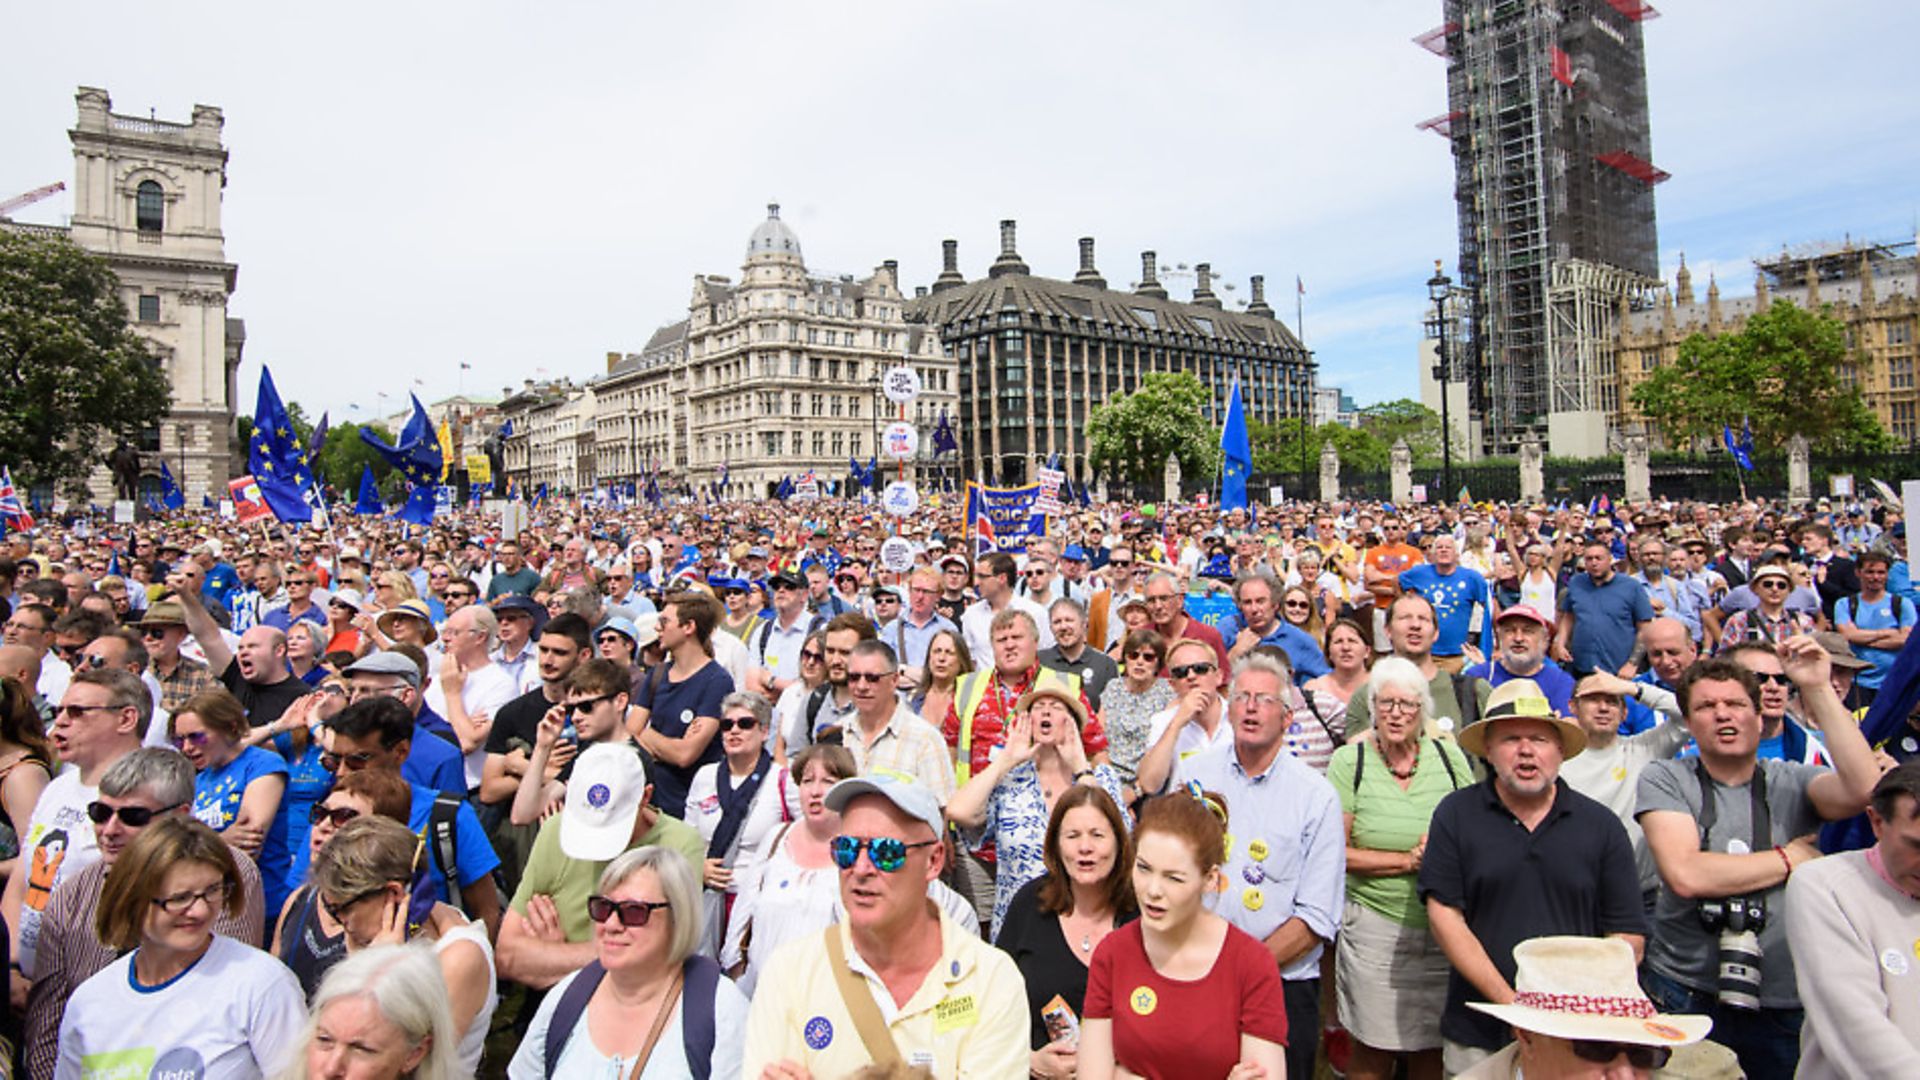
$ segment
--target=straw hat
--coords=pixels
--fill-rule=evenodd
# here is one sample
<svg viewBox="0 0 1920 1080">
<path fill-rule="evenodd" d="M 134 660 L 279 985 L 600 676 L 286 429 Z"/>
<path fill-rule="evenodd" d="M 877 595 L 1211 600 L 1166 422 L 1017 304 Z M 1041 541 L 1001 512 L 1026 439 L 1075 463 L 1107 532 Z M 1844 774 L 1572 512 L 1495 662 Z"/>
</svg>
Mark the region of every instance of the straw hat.
<svg viewBox="0 0 1920 1080">
<path fill-rule="evenodd" d="M 1486 755 L 1486 741 L 1491 725 L 1502 720 L 1531 719 L 1553 724 L 1558 731 L 1564 758 L 1571 758 L 1584 751 L 1587 741 L 1586 733 L 1578 724 L 1556 714 L 1544 691 L 1532 679 L 1510 679 L 1494 688 L 1478 720 L 1461 730 L 1456 737 L 1459 747 L 1471 754 L 1482 757 Z"/>
<path fill-rule="evenodd" d="M 419 620 L 425 627 L 424 643 L 431 644 L 437 639 L 437 632 L 434 627 L 431 612 L 423 600 L 411 599 L 402 602 L 380 613 L 376 618 L 376 624 L 381 633 L 390 638 L 394 636 L 392 630 L 393 620 L 402 617 L 409 617 Z"/>
<path fill-rule="evenodd" d="M 1631 947 L 1623 939 L 1599 937 L 1553 936 L 1527 940 L 1514 947 L 1516 1000 L 1507 1005 L 1469 1001 L 1468 1006 L 1524 1030 L 1556 1038 L 1605 1041 L 1664 1047 L 1686 1046 L 1703 1040 L 1712 1027 L 1711 1017 L 1661 1013 L 1639 986 Z"/>
</svg>

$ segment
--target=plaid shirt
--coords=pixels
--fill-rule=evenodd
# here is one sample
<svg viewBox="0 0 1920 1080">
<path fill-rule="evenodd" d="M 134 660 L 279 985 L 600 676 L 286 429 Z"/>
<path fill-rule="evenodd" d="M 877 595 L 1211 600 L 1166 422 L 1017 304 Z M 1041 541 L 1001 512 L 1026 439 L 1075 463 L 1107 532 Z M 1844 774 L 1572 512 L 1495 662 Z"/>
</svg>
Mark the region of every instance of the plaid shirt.
<svg viewBox="0 0 1920 1080">
<path fill-rule="evenodd" d="M 870 743 L 864 738 L 857 719 L 849 719 L 844 730 L 844 744 L 854 757 L 859 773 L 866 775 L 882 769 L 910 776 L 933 792 L 943 807 L 957 791 L 956 777 L 947 747 L 939 731 L 900 704 L 888 722 Z"/>
<path fill-rule="evenodd" d="M 169 675 L 161 675 L 156 668 L 153 672 L 162 690 L 160 707 L 170 714 L 177 711 L 187 701 L 199 693 L 218 687 L 219 683 L 204 663 L 181 657 L 175 670 Z"/>
<path fill-rule="evenodd" d="M 1770 618 L 1758 607 L 1733 613 L 1723 622 L 1717 654 L 1750 640 L 1756 632 L 1767 641 L 1776 644 L 1796 635 L 1814 632 L 1816 628 L 1813 615 L 1784 608 L 1779 619 Z"/>
</svg>

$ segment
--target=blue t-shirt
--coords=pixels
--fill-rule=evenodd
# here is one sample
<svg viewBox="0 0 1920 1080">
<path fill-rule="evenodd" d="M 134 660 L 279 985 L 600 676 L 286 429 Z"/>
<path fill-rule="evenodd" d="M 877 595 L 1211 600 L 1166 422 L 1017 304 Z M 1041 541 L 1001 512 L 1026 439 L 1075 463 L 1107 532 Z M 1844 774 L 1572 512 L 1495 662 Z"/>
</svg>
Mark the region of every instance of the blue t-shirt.
<svg viewBox="0 0 1920 1080">
<path fill-rule="evenodd" d="M 1576 682 L 1552 659 L 1544 659 L 1541 670 L 1529 676 L 1542 690 L 1556 714 L 1565 717 L 1573 716 L 1570 703 Z M 1503 666 L 1491 661 L 1468 667 L 1464 672 L 1468 677 L 1487 681 L 1492 688 L 1517 677 L 1507 672 Z"/>
<path fill-rule="evenodd" d="M 1286 653 L 1294 673 L 1294 682 L 1298 684 L 1330 672 L 1331 668 L 1320 646 L 1304 631 L 1282 619 L 1277 621 L 1275 628 L 1261 639 L 1260 646 L 1278 646 Z M 1241 615 L 1236 611 L 1223 617 L 1217 628 L 1229 648 L 1245 627 Z"/>
<path fill-rule="evenodd" d="M 719 718 L 723 699 L 734 690 L 733 680 L 718 663 L 710 660 L 683 681 L 675 683 L 670 672 L 661 677 L 650 676 L 643 681 L 634 699 L 635 704 L 649 710 L 649 726 L 664 736 L 675 738 L 683 736 L 697 717 Z M 703 765 L 720 761 L 725 754 L 717 733 L 708 743 L 696 761 L 683 769 L 662 761 L 656 761 L 649 777 L 654 787 L 653 805 L 673 817 L 683 818 L 687 791 L 694 773 Z"/>
<path fill-rule="evenodd" d="M 1429 599 L 1435 609 L 1436 637 L 1430 653 L 1441 658 L 1461 655 L 1469 632 L 1473 606 L 1487 603 L 1488 589 L 1485 579 L 1477 570 L 1458 566 L 1449 574 L 1443 575 L 1428 562 L 1399 573 L 1398 581 L 1402 591 L 1417 592 Z"/>
<path fill-rule="evenodd" d="M 1585 572 L 1573 575 L 1559 594 L 1558 608 L 1562 612 L 1572 612 L 1575 620 L 1569 645 L 1574 673 L 1590 673 L 1595 671 L 1616 672 L 1631 656 L 1636 642 L 1638 625 L 1652 619 L 1651 603 L 1643 586 L 1633 579 L 1616 573 L 1603 585 L 1596 586 Z"/>
<path fill-rule="evenodd" d="M 204 574 L 202 593 L 203 601 L 209 604 L 217 604 L 223 608 L 229 608 L 233 594 L 241 588 L 241 583 L 234 567 L 223 562 L 219 562 Z"/>
<path fill-rule="evenodd" d="M 235 821 L 247 786 L 262 776 L 289 775 L 288 765 L 279 754 L 260 747 L 247 747 L 224 767 L 203 769 L 195 778 L 194 817 L 222 833 Z M 284 796 L 265 833 L 258 861 L 268 910 L 276 911 L 286 895 L 286 876 L 291 863 L 291 854 L 288 844 L 289 816 Z"/>
<path fill-rule="evenodd" d="M 1893 593 L 1887 592 L 1876 602 L 1865 602 L 1858 595 L 1840 598 L 1835 604 L 1834 623 L 1850 623 L 1862 630 L 1876 630 L 1914 626 L 1916 618 L 1916 605 L 1902 598 L 1897 602 L 1898 618 L 1895 614 L 1896 604 Z M 1878 689 L 1897 655 L 1898 651 L 1852 645 L 1854 655 L 1873 666 L 1856 672 L 1855 683 L 1869 689 Z"/>
<path fill-rule="evenodd" d="M 461 800 L 455 819 L 455 856 L 459 886 L 465 888 L 487 877 L 499 866 L 499 859 L 470 802 Z M 411 785 L 413 797 L 407 825 L 418 835 L 426 838 L 435 799 L 443 793 L 418 785 Z M 432 840 L 428 837 L 427 877 L 449 902 L 456 900 L 433 850 Z"/>
<path fill-rule="evenodd" d="M 463 798 L 467 793 L 463 756 L 455 745 L 416 722 L 407 759 L 402 763 L 401 776 L 411 783 Z"/>
<path fill-rule="evenodd" d="M 313 809 L 332 789 L 335 777 L 321 763 L 322 747 L 310 741 L 305 753 L 298 758 L 289 760 L 289 781 L 282 807 L 288 822 L 287 839 L 290 856 L 286 877 L 289 894 L 305 877 L 309 856 Z M 293 754 L 291 735 L 280 734 L 272 742 L 285 760 Z M 270 918 L 277 918 L 278 908 L 268 910 Z"/>
<path fill-rule="evenodd" d="M 321 608 L 317 605 L 310 606 L 298 616 L 291 615 L 287 607 L 283 605 L 268 609 L 258 621 L 262 624 L 285 632 L 290 629 L 295 621 L 307 621 L 325 630 L 328 624 Z"/>
</svg>

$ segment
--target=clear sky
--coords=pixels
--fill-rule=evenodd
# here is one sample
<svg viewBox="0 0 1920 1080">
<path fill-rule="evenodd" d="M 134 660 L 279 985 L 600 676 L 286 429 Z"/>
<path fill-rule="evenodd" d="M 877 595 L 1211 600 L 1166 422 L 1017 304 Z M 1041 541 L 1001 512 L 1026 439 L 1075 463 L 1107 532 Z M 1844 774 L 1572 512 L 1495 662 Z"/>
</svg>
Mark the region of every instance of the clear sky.
<svg viewBox="0 0 1920 1080">
<path fill-rule="evenodd" d="M 784 3 L 344 3 L 307 5 L 173 2 L 11 5 L 0 77 L 0 197 L 71 177 L 75 86 L 106 87 L 117 112 L 185 121 L 196 101 L 222 107 L 231 157 L 225 207 L 227 254 L 241 269 L 230 312 L 248 322 L 239 411 L 250 413 L 259 364 L 269 364 L 284 395 L 341 421 L 393 410 L 417 378 L 424 398 L 603 370 L 607 350 L 637 350 L 655 327 L 684 317 L 693 273 L 737 274 L 747 236 L 775 198 L 801 238 L 810 269 L 862 275 L 895 257 L 907 287 L 932 281 L 944 238 L 958 238 L 964 272 L 978 276 L 996 253 L 998 220 L 1018 219 L 1020 252 L 1037 274 L 1071 276 L 1080 235 L 1098 239 L 1098 266 L 1112 283 L 1137 280 L 1140 250 L 1157 249 L 1163 267 L 1207 261 L 1246 299 L 1248 274 L 1265 273 L 1271 302 L 1293 322 L 1295 276 L 1305 283 L 1305 337 L 1319 357 L 1322 384 L 1344 386 L 1361 403 L 1412 395 L 1424 285 L 1437 256 L 1453 271 L 1456 228 L 1447 142 L 1413 125 L 1446 109 L 1443 62 L 1409 41 L 1440 22 L 1439 0 L 1262 0 L 1168 4 L 1164 0 Z M 1906 0 L 1667 0 L 1647 29 L 1654 161 L 1675 175 L 1658 192 L 1661 262 L 1669 278 L 1684 250 L 1700 287 L 1717 271 L 1728 296 L 1751 290 L 1751 257 L 1826 239 L 1912 240 L 1920 201 L 1920 97 L 1901 89 L 1920 30 L 1920 5 Z M 72 199 L 64 193 L 17 215 L 23 221 L 63 223 Z"/>
</svg>

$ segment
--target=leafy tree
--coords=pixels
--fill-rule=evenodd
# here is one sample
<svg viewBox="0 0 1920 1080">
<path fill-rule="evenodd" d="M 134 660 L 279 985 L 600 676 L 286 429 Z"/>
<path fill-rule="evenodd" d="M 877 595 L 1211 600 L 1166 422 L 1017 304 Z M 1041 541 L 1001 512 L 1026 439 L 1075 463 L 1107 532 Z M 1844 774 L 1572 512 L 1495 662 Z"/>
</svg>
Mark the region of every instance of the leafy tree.
<svg viewBox="0 0 1920 1080">
<path fill-rule="evenodd" d="M 1300 473 L 1304 459 L 1306 474 L 1317 474 L 1322 447 L 1331 442 L 1345 470 L 1365 472 L 1384 471 L 1388 466 L 1389 446 L 1369 431 L 1332 423 L 1306 429 L 1304 458 L 1302 448 L 1302 422 L 1295 418 L 1284 418 L 1273 425 L 1257 422 L 1250 425 L 1255 471 L 1263 473 Z"/>
<path fill-rule="evenodd" d="M 1158 372 L 1148 374 L 1133 394 L 1119 396 L 1092 410 L 1087 429 L 1091 463 L 1096 469 L 1109 470 L 1134 483 L 1149 483 L 1161 477 L 1168 454 L 1176 454 L 1184 477 L 1217 476 L 1221 465 L 1219 433 L 1209 417 L 1211 396 L 1198 378 L 1187 372 Z"/>
<path fill-rule="evenodd" d="M 0 229 L 0 461 L 12 466 L 21 485 L 83 482 L 107 449 L 123 439 L 134 441 L 168 412 L 172 389 L 146 343 L 129 326 L 118 280 L 104 259 L 86 252 L 67 240 Z"/>
<path fill-rule="evenodd" d="M 385 482 L 393 467 L 360 437 L 360 425 L 343 424 L 330 428 L 327 439 L 314 464 L 316 476 L 334 489 L 339 496 L 350 501 L 356 497 L 363 466 L 371 466 L 377 483 Z M 374 435 L 390 445 L 394 442 L 391 432 L 382 424 L 365 425 Z"/>
<path fill-rule="evenodd" d="M 1405 438 L 1417 463 L 1429 459 L 1438 460 L 1442 455 L 1442 427 L 1439 415 L 1427 406 L 1410 399 L 1400 399 L 1364 407 L 1359 412 L 1359 430 L 1373 436 L 1383 447 L 1390 448 L 1398 439 Z M 1457 456 L 1465 451 L 1456 437 L 1454 449 Z"/>
<path fill-rule="evenodd" d="M 1738 431 L 1744 421 L 1751 425 L 1757 447 L 1778 448 L 1798 432 L 1819 450 L 1834 452 L 1875 452 L 1890 449 L 1891 441 L 1856 389 L 1840 380 L 1841 365 L 1864 366 L 1866 356 L 1847 347 L 1844 323 L 1825 310 L 1813 313 L 1781 299 L 1749 318 L 1739 332 L 1712 336 L 1698 332 L 1681 341 L 1677 360 L 1654 371 L 1630 396 L 1633 403 L 1676 444 L 1718 440 L 1725 426 Z"/>
</svg>

